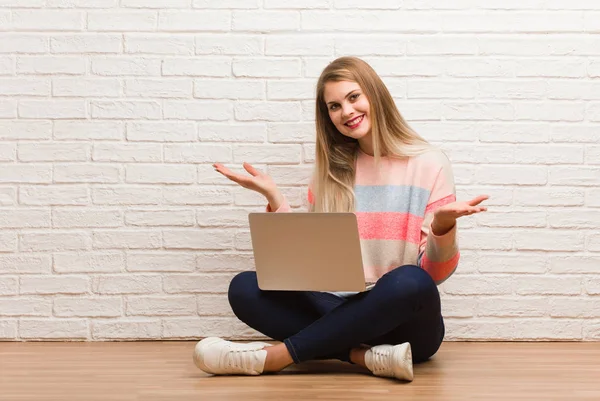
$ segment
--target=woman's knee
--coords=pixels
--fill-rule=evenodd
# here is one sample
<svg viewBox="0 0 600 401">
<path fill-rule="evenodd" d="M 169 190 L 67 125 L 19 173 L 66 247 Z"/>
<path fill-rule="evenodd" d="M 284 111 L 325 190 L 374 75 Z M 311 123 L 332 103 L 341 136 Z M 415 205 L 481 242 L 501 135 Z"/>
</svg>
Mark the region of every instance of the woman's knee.
<svg viewBox="0 0 600 401">
<path fill-rule="evenodd" d="M 387 292 L 398 297 L 403 299 L 409 297 L 423 301 L 430 299 L 439 299 L 439 294 L 437 286 L 429 274 L 419 266 L 413 265 L 404 265 L 392 270 L 380 278 L 377 284 L 386 288 Z"/>
<path fill-rule="evenodd" d="M 228 299 L 232 309 L 236 314 L 239 309 L 245 305 L 247 305 L 250 298 L 253 297 L 258 288 L 256 273 L 252 271 L 245 271 L 234 276 L 229 285 L 228 292 Z"/>
</svg>

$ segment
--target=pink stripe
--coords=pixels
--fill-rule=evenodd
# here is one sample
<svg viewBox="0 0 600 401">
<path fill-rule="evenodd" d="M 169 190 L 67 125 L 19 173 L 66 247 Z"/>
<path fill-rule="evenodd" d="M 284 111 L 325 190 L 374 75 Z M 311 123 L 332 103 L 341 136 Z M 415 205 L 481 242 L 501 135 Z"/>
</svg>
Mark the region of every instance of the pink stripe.
<svg viewBox="0 0 600 401">
<path fill-rule="evenodd" d="M 453 194 L 451 194 L 430 204 L 426 207 L 426 209 L 425 213 L 429 213 L 445 205 L 456 201 L 456 196 Z"/>
<path fill-rule="evenodd" d="M 428 272 L 434 281 L 440 281 L 446 279 L 452 272 L 456 267 L 460 258 L 460 252 L 457 252 L 452 258 L 444 262 L 436 262 L 432 261 L 427 258 L 426 254 L 423 255 L 421 262 L 422 268 Z"/>
<path fill-rule="evenodd" d="M 417 244 L 420 242 L 421 230 L 421 226 L 423 222 L 423 217 L 419 217 L 408 213 L 388 212 L 356 212 L 360 238 L 365 239 L 400 240 Z"/>
</svg>

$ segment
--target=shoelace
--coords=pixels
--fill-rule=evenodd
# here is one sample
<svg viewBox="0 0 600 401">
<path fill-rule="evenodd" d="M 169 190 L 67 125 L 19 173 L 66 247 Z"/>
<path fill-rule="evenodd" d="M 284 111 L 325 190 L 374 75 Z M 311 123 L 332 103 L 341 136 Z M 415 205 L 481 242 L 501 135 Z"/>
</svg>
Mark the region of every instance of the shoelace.
<svg viewBox="0 0 600 401">
<path fill-rule="evenodd" d="M 255 352 L 255 349 L 236 349 L 229 346 L 226 352 L 227 363 L 230 368 L 241 369 L 245 371 L 251 370 L 252 362 L 252 355 L 248 353 Z"/>
<path fill-rule="evenodd" d="M 373 371 L 378 373 L 390 371 L 389 361 L 391 353 L 391 348 L 384 350 L 379 350 L 373 351 L 371 348 L 372 355 Z"/>
</svg>

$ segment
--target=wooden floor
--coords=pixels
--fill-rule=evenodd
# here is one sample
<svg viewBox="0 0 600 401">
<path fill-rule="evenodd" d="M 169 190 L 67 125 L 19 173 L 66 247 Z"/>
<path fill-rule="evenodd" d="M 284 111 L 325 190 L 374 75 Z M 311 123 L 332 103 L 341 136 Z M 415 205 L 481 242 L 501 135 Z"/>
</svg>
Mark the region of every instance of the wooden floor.
<svg viewBox="0 0 600 401">
<path fill-rule="evenodd" d="M 311 362 L 291 367 L 280 373 L 255 377 L 210 376 L 198 370 L 192 363 L 193 342 L 46 343 L 0 343 L 0 399 L 8 401 L 35 400 L 121 401 L 140 400 L 284 400 L 288 401 L 301 400 L 461 400 L 600 400 L 600 343 L 445 343 L 432 360 L 415 366 L 415 381 L 408 383 L 371 376 L 358 367 L 334 361 Z"/>
</svg>

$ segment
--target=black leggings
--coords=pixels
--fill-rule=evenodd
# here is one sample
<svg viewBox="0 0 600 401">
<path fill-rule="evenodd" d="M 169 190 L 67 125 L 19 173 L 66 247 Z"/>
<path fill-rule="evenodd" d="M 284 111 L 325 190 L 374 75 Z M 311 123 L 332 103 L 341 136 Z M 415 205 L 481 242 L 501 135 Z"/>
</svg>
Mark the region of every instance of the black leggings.
<svg viewBox="0 0 600 401">
<path fill-rule="evenodd" d="M 417 266 L 405 265 L 392 270 L 381 277 L 370 291 L 357 294 L 345 299 L 326 292 L 294 291 L 264 291 L 259 289 L 255 272 L 243 272 L 234 277 L 230 284 L 228 298 L 233 311 L 238 318 L 252 328 L 276 340 L 284 342 L 296 363 L 314 359 L 337 359 L 350 362 L 350 349 L 361 345 L 398 344 L 410 341 L 414 363 L 424 361 L 436 353 L 443 339 L 445 332 L 437 286 L 427 272 Z"/>
</svg>

